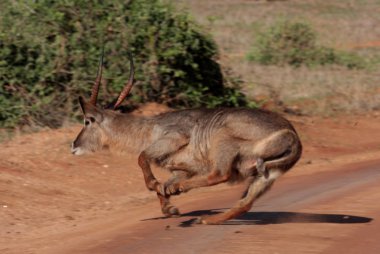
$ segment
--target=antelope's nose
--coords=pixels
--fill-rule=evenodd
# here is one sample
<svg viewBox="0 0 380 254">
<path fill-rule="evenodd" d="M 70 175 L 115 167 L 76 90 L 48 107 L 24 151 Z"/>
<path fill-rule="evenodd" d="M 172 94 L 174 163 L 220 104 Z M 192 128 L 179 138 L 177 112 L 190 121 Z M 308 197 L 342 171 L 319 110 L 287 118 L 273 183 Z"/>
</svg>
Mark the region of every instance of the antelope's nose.
<svg viewBox="0 0 380 254">
<path fill-rule="evenodd" d="M 74 154 L 76 154 L 74 153 L 78 150 L 77 149 L 74 145 L 74 142 L 72 142 L 71 145 L 71 153 Z"/>
</svg>

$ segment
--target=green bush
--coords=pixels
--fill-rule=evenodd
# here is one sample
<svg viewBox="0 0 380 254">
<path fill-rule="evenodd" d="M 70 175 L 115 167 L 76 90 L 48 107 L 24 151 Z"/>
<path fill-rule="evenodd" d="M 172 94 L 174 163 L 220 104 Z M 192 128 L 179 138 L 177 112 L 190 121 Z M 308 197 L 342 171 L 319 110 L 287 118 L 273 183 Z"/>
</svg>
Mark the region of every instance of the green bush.
<svg viewBox="0 0 380 254">
<path fill-rule="evenodd" d="M 187 13 L 175 11 L 171 5 L 159 0 L 126 0 L 103 1 L 96 0 L 34 1 L 17 1 L 5 0 L 0 3 L 2 12 L 0 24 L 0 127 L 13 127 L 17 125 L 39 125 L 56 127 L 77 114 L 77 96 L 88 94 L 95 79 L 99 55 L 104 44 L 105 50 L 105 61 L 104 82 L 107 86 L 107 90 L 101 89 L 100 103 L 107 104 L 116 98 L 128 77 L 129 68 L 128 51 L 134 55 L 137 82 L 130 99 L 130 104 L 155 101 L 177 107 L 218 106 L 239 106 L 247 104 L 245 97 L 239 90 L 239 81 L 228 76 L 222 76 L 223 70 L 217 62 L 217 47 L 214 41 L 191 19 Z"/>
<path fill-rule="evenodd" d="M 317 35 L 309 25 L 304 23 L 286 21 L 284 22 L 280 22 L 271 27 L 268 31 L 259 34 L 251 51 L 248 55 L 248 59 L 266 65 L 291 65 L 297 67 L 304 65 L 308 66 L 323 65 L 328 65 L 332 64 L 341 65 L 351 69 L 354 68 L 365 68 L 365 60 L 358 55 L 353 53 L 343 52 L 337 51 L 331 48 L 320 46 L 317 45 Z"/>
</svg>

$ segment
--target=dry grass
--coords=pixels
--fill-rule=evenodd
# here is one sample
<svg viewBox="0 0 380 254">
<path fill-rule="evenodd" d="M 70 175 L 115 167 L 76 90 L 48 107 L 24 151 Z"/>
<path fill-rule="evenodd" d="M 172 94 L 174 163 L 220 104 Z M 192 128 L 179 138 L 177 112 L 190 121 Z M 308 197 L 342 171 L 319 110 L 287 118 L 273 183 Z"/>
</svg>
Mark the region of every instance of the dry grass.
<svg viewBox="0 0 380 254">
<path fill-rule="evenodd" d="M 207 28 L 217 41 L 221 51 L 221 63 L 229 66 L 246 81 L 245 90 L 249 96 L 270 98 L 274 92 L 276 97 L 287 104 L 301 108 L 304 113 L 330 114 L 337 111 L 353 112 L 361 112 L 373 109 L 380 109 L 380 64 L 366 70 L 349 70 L 337 67 L 305 68 L 294 69 L 290 67 L 261 66 L 247 61 L 246 56 L 252 45 L 258 32 L 264 30 L 276 22 L 287 19 L 306 22 L 315 29 L 319 36 L 319 41 L 322 45 L 335 48 L 354 51 L 365 57 L 376 57 L 380 60 L 380 2 L 376 0 L 333 0 L 329 1 L 321 0 L 257 1 L 251 0 L 181 0 L 178 5 L 182 8 L 188 8 L 196 20 Z"/>
</svg>

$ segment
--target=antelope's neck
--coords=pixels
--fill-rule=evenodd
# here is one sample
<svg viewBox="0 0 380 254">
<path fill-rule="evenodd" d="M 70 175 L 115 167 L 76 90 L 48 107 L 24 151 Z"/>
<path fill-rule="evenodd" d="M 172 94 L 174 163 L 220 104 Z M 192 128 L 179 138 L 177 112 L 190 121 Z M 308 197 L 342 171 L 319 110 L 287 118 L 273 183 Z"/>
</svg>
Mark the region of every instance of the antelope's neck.
<svg viewBox="0 0 380 254">
<path fill-rule="evenodd" d="M 127 152 L 134 152 L 138 153 L 142 151 L 151 144 L 152 140 L 152 131 L 154 126 L 154 122 L 152 118 L 128 115 L 117 115 L 115 118 L 108 122 L 104 129 L 105 135 L 105 140 L 104 144 L 109 146 L 110 149 L 120 153 Z"/>
</svg>

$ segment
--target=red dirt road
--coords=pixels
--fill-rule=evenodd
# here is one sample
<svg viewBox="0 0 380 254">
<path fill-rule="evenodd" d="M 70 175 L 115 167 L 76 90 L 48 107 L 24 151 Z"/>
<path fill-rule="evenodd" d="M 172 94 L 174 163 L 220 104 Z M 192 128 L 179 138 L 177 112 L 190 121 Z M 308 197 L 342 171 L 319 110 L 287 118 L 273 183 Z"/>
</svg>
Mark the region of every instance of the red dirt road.
<svg viewBox="0 0 380 254">
<path fill-rule="evenodd" d="M 57 130 L 51 130 L 20 136 L 0 145 L 0 254 L 36 253 L 40 254 L 79 253 L 287 253 L 380 253 L 380 223 L 380 123 L 378 113 L 367 116 L 351 116 L 328 119 L 301 117 L 292 119 L 300 133 L 305 149 L 303 157 L 296 167 L 276 182 L 274 187 L 255 204 L 250 212 L 237 219 L 218 226 L 192 225 L 193 220 L 199 216 L 216 213 L 231 206 L 240 196 L 244 186 L 232 186 L 224 185 L 196 190 L 172 199 L 184 215 L 178 218 L 162 218 L 156 196 L 145 189 L 141 172 L 136 163 L 136 155 L 112 155 L 106 152 L 95 155 L 77 157 L 70 155 L 69 146 L 81 126 Z M 157 171 L 158 178 L 166 178 L 165 172 Z"/>
<path fill-rule="evenodd" d="M 284 179 L 264 198 L 257 202 L 251 211 L 235 220 L 229 221 L 223 225 L 213 226 L 193 225 L 192 222 L 196 216 L 216 213 L 235 201 L 239 192 L 224 189 L 222 193 L 215 193 L 187 200 L 185 213 L 182 217 L 174 219 L 160 218 L 148 218 L 144 217 L 134 225 L 127 225 L 107 234 L 105 241 L 94 245 L 93 241 L 87 245 L 81 244 L 81 250 L 74 248 L 70 249 L 67 253 L 101 253 L 233 253 L 237 251 L 241 253 L 336 253 L 341 250 L 350 253 L 377 253 L 380 249 L 380 231 L 376 220 L 380 214 L 380 207 L 374 204 L 378 202 L 380 187 L 380 161 L 368 164 L 356 165 L 351 168 L 341 169 L 336 171 Z M 359 200 L 354 203 L 349 202 L 346 198 Z M 360 212 L 360 207 L 365 208 L 365 212 Z"/>
</svg>

